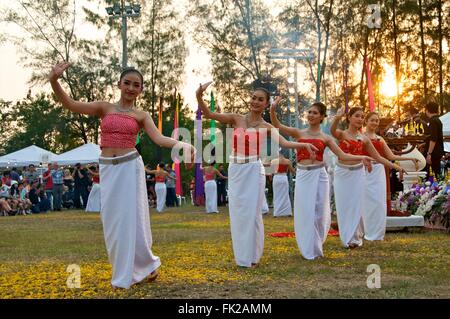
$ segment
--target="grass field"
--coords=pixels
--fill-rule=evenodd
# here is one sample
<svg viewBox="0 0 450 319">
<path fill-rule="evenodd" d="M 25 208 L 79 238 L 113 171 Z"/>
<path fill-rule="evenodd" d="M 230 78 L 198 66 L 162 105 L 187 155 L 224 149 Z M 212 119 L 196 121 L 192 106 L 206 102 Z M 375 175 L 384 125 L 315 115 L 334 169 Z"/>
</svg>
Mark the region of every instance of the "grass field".
<svg viewBox="0 0 450 319">
<path fill-rule="evenodd" d="M 44 215 L 0 217 L 0 298 L 450 298 L 450 234 L 423 230 L 412 230 L 408 232 L 389 232 L 384 242 L 365 242 L 362 248 L 350 251 L 343 248 L 338 237 L 328 237 L 324 247 L 325 258 L 313 261 L 302 260 L 294 238 L 271 238 L 268 233 L 293 231 L 293 218 L 282 218 L 264 217 L 266 237 L 264 255 L 257 269 L 244 269 L 236 266 L 233 259 L 227 209 L 222 208 L 220 214 L 206 215 L 202 208 L 187 206 L 168 210 L 161 214 L 151 211 L 152 232 L 154 241 L 153 252 L 163 260 L 160 275 L 154 284 L 139 284 L 128 290 L 113 291 L 110 284 L 111 270 L 106 254 L 99 215 L 77 211 L 54 212 Z M 367 288 L 367 266 L 375 263 L 381 267 L 381 289 L 371 289 Z M 80 266 L 81 288 L 68 288 L 66 281 L 71 274 L 67 269 L 72 263 Z"/>
</svg>

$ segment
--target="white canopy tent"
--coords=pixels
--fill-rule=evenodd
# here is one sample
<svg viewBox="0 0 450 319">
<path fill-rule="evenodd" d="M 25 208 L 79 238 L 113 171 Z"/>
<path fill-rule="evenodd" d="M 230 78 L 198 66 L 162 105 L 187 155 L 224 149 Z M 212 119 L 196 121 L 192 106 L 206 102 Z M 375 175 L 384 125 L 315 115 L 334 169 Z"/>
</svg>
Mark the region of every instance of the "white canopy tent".
<svg viewBox="0 0 450 319">
<path fill-rule="evenodd" d="M 444 141 L 446 137 L 449 138 L 450 138 L 450 112 L 448 112 L 440 117 L 440 119 L 443 125 L 443 131 Z M 444 151 L 446 152 L 450 152 L 450 142 L 444 142 Z"/>
<path fill-rule="evenodd" d="M 444 137 L 450 137 L 450 112 L 448 112 L 440 117 L 440 119 L 443 125 L 443 133 Z"/>
<path fill-rule="evenodd" d="M 53 161 L 58 163 L 60 165 L 73 165 L 79 163 L 81 164 L 98 163 L 101 151 L 99 145 L 91 143 L 88 143 L 66 152 L 56 156 Z"/>
<path fill-rule="evenodd" d="M 25 148 L 0 157 L 0 167 L 20 167 L 27 166 L 31 164 L 38 166 L 42 163 L 48 163 L 52 161 L 57 155 L 51 152 L 41 148 L 34 145 Z"/>
</svg>

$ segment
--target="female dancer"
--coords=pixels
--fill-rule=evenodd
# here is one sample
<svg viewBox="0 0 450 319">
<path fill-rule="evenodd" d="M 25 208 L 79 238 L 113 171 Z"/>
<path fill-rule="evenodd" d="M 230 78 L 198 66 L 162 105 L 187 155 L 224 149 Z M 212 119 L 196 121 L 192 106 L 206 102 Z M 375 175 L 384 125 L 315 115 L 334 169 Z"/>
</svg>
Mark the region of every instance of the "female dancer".
<svg viewBox="0 0 450 319">
<path fill-rule="evenodd" d="M 344 247 L 355 248 L 362 245 L 363 241 L 364 228 L 362 216 L 366 206 L 364 202 L 366 183 L 366 174 L 360 163 L 352 160 L 340 160 L 336 166 L 334 187 L 337 213 L 340 237 Z M 361 108 L 355 107 L 350 109 L 347 115 L 348 128 L 344 130 L 337 129 L 337 125 L 345 113 L 343 108 L 340 109 L 333 120 L 330 129 L 331 134 L 340 141 L 339 146 L 344 152 L 356 155 L 360 155 L 364 154 L 364 150 L 378 162 L 383 164 L 393 169 L 404 172 L 403 168 L 396 165 L 381 157 L 367 137 L 359 132 L 364 122 L 364 114 Z"/>
<path fill-rule="evenodd" d="M 386 227 L 386 213 L 387 209 L 386 204 L 386 186 L 386 174 L 384 165 L 375 162 L 372 172 L 366 175 L 365 208 L 363 214 L 364 231 L 365 233 L 364 238 L 371 241 L 384 239 Z M 373 111 L 365 116 L 366 131 L 365 134 L 370 140 L 375 148 L 381 156 L 391 161 L 402 161 L 411 160 L 415 165 L 417 171 L 418 160 L 410 157 L 395 156 L 386 143 L 384 139 L 376 134 L 380 121 L 379 115 Z"/>
<path fill-rule="evenodd" d="M 141 73 L 133 68 L 126 69 L 121 73 L 118 85 L 121 94 L 118 103 L 98 101 L 88 103 L 76 101 L 68 96 L 58 82 L 59 78 L 69 66 L 69 62 L 61 62 L 54 66 L 48 77 L 55 94 L 63 106 L 73 112 L 101 117 L 101 145 L 102 151 L 100 159 L 101 201 L 101 214 L 107 251 L 113 269 L 112 280 L 113 287 L 127 288 L 147 278 L 150 282 L 156 279 L 157 271 L 161 264 L 159 257 L 153 255 L 151 248 L 152 242 L 144 168 L 141 157 L 134 147 L 138 131 L 143 128 L 155 144 L 168 148 L 177 147 L 183 147 L 185 151 L 190 150 L 193 157 L 194 150 L 193 146 L 162 135 L 158 130 L 149 114 L 134 107 L 135 101 L 142 92 L 144 80 Z"/>
<path fill-rule="evenodd" d="M 287 176 L 287 171 L 294 175 L 295 171 L 290 160 L 286 158 L 280 153 L 278 158 L 271 161 L 272 169 L 273 167 L 274 174 L 272 182 L 273 192 L 273 202 L 274 208 L 273 213 L 274 217 L 288 216 L 292 216 L 292 208 L 289 193 L 289 184 Z"/>
<path fill-rule="evenodd" d="M 308 127 L 305 129 L 294 128 L 282 125 L 277 118 L 275 110 L 281 98 L 277 97 L 271 107 L 270 111 L 271 121 L 275 127 L 279 128 L 282 133 L 290 136 L 299 141 L 313 143 L 319 150 L 315 157 L 303 150 L 297 150 L 297 168 L 294 198 L 294 225 L 297 243 L 301 253 L 305 259 L 312 260 L 319 257 L 323 257 L 323 244 L 325 241 L 330 227 L 331 221 L 329 187 L 329 179 L 323 159 L 323 154 L 326 147 L 327 147 L 342 160 L 352 160 L 371 169 L 371 158 L 363 155 L 350 155 L 343 152 L 329 135 L 325 134 L 321 131 L 320 125 L 326 116 L 326 107 L 323 103 L 317 102 L 310 107 L 307 114 Z"/>
<path fill-rule="evenodd" d="M 205 166 L 203 168 L 204 177 L 205 185 L 204 183 L 205 195 L 205 207 L 207 213 L 218 213 L 217 202 L 217 185 L 215 179 L 216 174 L 223 179 L 227 179 L 227 177 L 222 175 L 213 165 L 215 163 L 207 164 L 205 162 Z"/>
<path fill-rule="evenodd" d="M 156 208 L 157 212 L 160 213 L 164 211 L 167 193 L 167 188 L 165 182 L 167 177 L 168 178 L 175 180 L 174 179 L 165 169 L 165 164 L 163 163 L 159 163 L 161 164 L 158 164 L 159 169 L 157 170 L 151 170 L 145 169 L 146 172 L 150 174 L 154 174 L 155 176 L 155 188 L 157 205 Z"/>
<path fill-rule="evenodd" d="M 97 167 L 98 166 L 92 166 L 91 168 L 87 167 L 88 170 L 92 177 L 92 187 L 89 193 L 89 195 L 85 211 L 88 212 L 98 212 L 102 209 L 101 208 L 100 185 L 99 174 Z"/>
<path fill-rule="evenodd" d="M 216 120 L 225 124 L 231 124 L 234 128 L 232 153 L 230 157 L 231 162 L 228 169 L 229 187 L 229 202 L 230 222 L 234 255 L 237 265 L 244 267 L 256 267 L 262 255 L 264 243 L 264 230 L 262 214 L 262 207 L 265 181 L 264 170 L 260 158 L 260 147 L 265 132 L 269 131 L 273 140 L 279 140 L 282 147 L 291 148 L 304 148 L 309 151 L 314 152 L 318 149 L 308 143 L 300 143 L 287 141 L 279 135 L 277 130 L 272 130 L 273 126 L 263 120 L 262 115 L 265 108 L 269 105 L 270 93 L 262 88 L 256 89 L 251 96 L 250 105 L 250 111 L 245 115 L 226 113 L 220 114 L 211 111 L 203 100 L 202 95 L 211 82 L 199 86 L 196 93 L 197 99 L 205 118 Z"/>
</svg>

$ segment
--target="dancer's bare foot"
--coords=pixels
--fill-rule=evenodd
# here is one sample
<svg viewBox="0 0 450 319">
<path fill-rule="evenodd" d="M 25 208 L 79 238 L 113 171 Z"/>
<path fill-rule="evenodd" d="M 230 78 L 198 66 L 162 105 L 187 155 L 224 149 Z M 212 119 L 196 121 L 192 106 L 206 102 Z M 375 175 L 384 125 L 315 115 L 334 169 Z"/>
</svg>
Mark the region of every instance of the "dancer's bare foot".
<svg viewBox="0 0 450 319">
<path fill-rule="evenodd" d="M 157 278 L 159 274 L 158 269 L 154 270 L 147 278 L 147 281 L 150 283 L 154 282 Z"/>
<path fill-rule="evenodd" d="M 125 288 L 121 287 L 119 287 L 112 285 L 112 289 L 118 291 L 123 290 L 127 290 Z"/>
<path fill-rule="evenodd" d="M 252 263 L 251 266 L 251 268 L 255 269 L 256 268 L 257 268 L 259 264 L 257 263 Z"/>
<path fill-rule="evenodd" d="M 350 243 L 349 245 L 348 243 L 348 248 L 350 249 L 354 249 L 358 247 L 359 247 L 359 245 L 354 243 Z"/>
</svg>

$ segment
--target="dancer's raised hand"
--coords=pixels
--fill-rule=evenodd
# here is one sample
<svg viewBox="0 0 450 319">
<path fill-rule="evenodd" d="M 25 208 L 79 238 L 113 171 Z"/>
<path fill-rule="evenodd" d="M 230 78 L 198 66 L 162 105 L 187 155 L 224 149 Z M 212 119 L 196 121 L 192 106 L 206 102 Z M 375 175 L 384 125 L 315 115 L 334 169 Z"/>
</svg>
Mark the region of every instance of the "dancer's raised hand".
<svg viewBox="0 0 450 319">
<path fill-rule="evenodd" d="M 345 107 L 341 107 L 338 111 L 337 110 L 336 117 L 342 118 L 345 114 Z"/>
<path fill-rule="evenodd" d="M 50 81 L 54 81 L 61 77 L 64 72 L 71 64 L 72 63 L 64 61 L 56 64 L 52 69 L 48 76 L 48 80 Z"/>
<path fill-rule="evenodd" d="M 213 81 L 209 81 L 209 82 L 202 84 L 201 83 L 199 87 L 196 91 L 196 95 L 198 96 L 201 96 L 203 93 L 208 87 L 212 82 Z"/>
<path fill-rule="evenodd" d="M 276 110 L 276 107 L 277 109 L 279 103 L 282 99 L 282 97 L 281 96 L 277 96 L 273 102 L 270 107 L 271 112 L 272 111 Z"/>
</svg>

